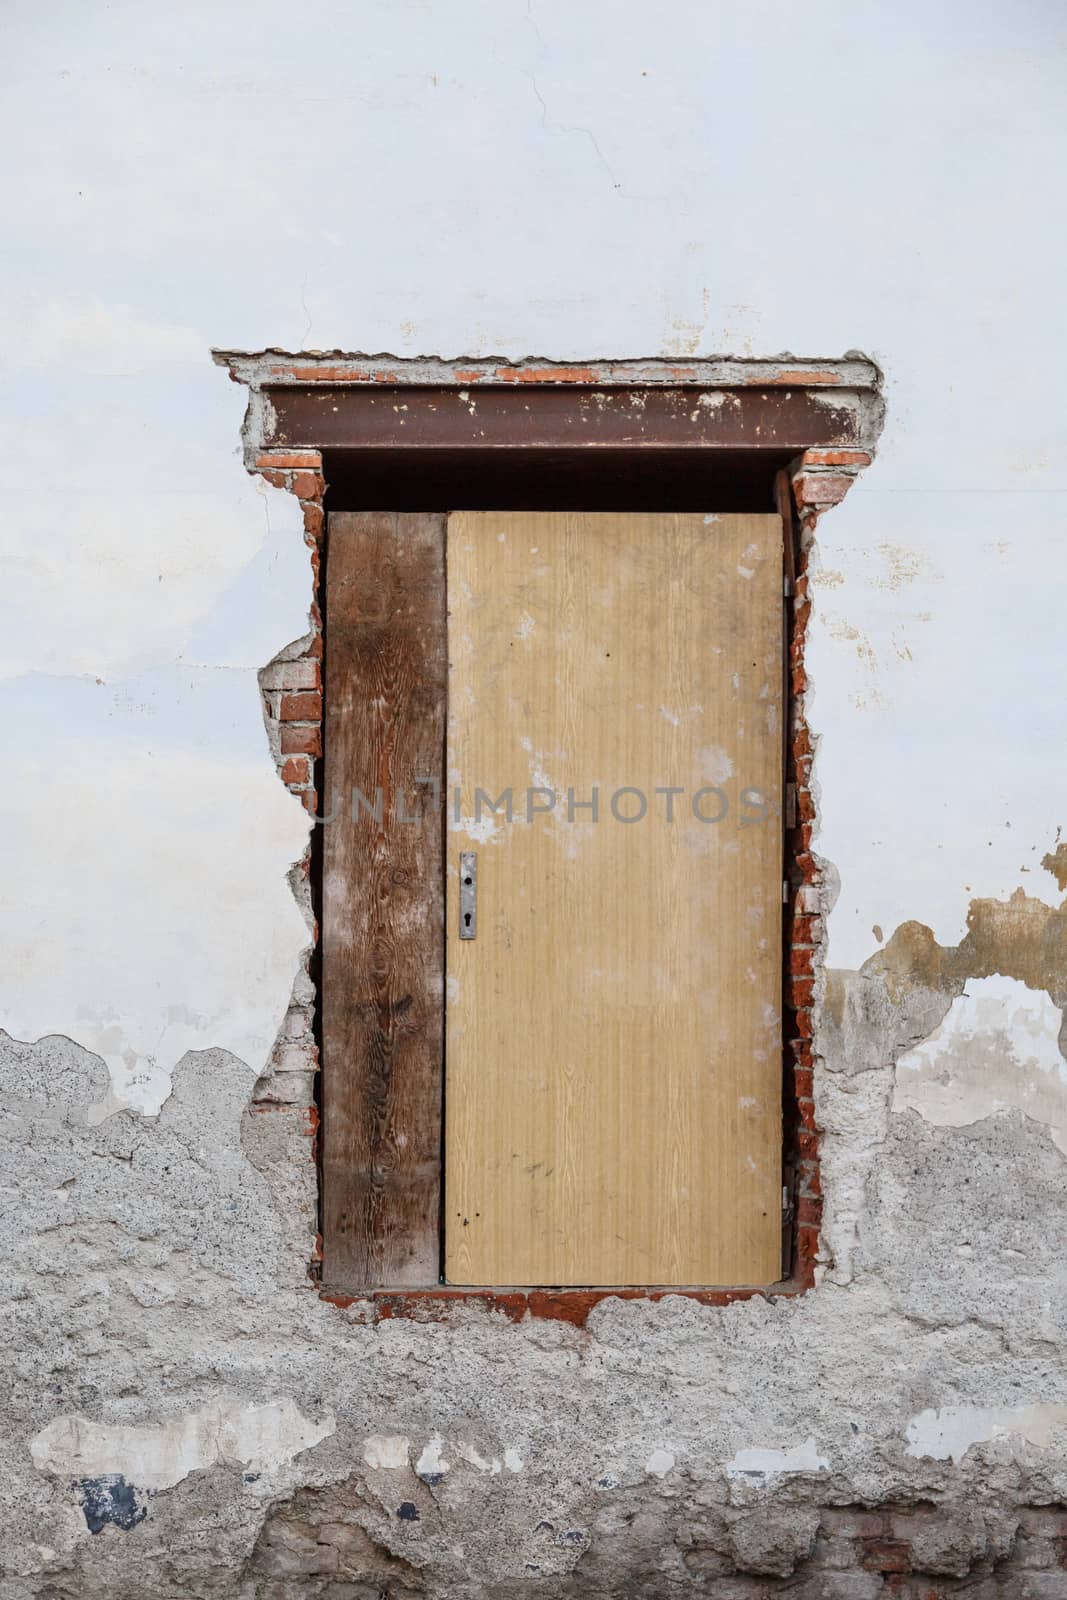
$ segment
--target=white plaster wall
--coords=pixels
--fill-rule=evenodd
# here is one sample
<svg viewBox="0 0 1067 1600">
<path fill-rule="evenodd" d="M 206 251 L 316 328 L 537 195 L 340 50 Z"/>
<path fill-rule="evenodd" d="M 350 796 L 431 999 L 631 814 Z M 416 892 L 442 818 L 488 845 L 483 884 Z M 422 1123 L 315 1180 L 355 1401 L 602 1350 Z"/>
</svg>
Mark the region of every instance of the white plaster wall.
<svg viewBox="0 0 1067 1600">
<path fill-rule="evenodd" d="M 830 960 L 852 966 L 907 917 L 956 942 L 970 898 L 1052 885 L 1038 865 L 1064 815 L 1061 646 L 1067 566 L 1062 293 L 1066 17 L 1055 3 L 858 5 L 619 0 L 357 0 L 350 4 L 83 4 L 10 0 L 2 60 L 4 288 L 0 306 L 4 555 L 2 654 L 5 734 L 0 1022 L 21 1039 L 60 1031 L 106 1056 L 120 1098 L 154 1111 L 183 1050 L 221 1044 L 258 1066 L 281 1016 L 304 931 L 283 876 L 305 837 L 301 812 L 275 779 L 262 730 L 254 669 L 305 627 L 308 570 L 292 504 L 246 479 L 237 452 L 243 397 L 210 362 L 211 345 L 570 357 L 732 352 L 838 355 L 858 345 L 885 366 L 891 411 L 878 462 L 823 527 L 811 654 L 825 853 L 842 874 Z"/>
</svg>

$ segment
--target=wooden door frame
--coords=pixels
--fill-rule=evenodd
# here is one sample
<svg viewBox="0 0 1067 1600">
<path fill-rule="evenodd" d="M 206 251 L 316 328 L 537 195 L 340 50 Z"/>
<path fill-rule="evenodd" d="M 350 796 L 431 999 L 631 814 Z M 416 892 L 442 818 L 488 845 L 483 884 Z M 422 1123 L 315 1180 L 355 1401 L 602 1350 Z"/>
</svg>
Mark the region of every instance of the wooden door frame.
<svg viewBox="0 0 1067 1600">
<path fill-rule="evenodd" d="M 777 508 L 785 520 L 788 708 L 784 866 L 790 892 L 786 908 L 786 1032 L 784 1086 L 787 1128 L 783 1276 L 773 1285 L 680 1290 L 660 1287 L 599 1290 L 454 1289 L 439 1284 L 400 1290 L 337 1280 L 327 1239 L 320 1277 L 324 1296 L 345 1307 L 359 1303 L 368 1317 L 447 1317 L 451 1302 L 477 1300 L 516 1319 L 529 1312 L 581 1323 L 604 1295 L 657 1298 L 675 1292 L 715 1305 L 757 1294 L 797 1294 L 815 1282 L 821 1207 L 817 1125 L 812 1094 L 814 985 L 821 935 L 817 862 L 811 852 L 810 740 L 804 716 L 804 636 L 808 614 L 806 560 L 818 515 L 840 501 L 873 454 L 884 416 L 879 369 L 863 355 L 820 361 L 733 359 L 597 362 L 574 367 L 546 361 L 457 360 L 219 351 L 214 358 L 250 391 L 243 437 L 247 469 L 295 495 L 303 508 L 316 582 L 308 655 L 321 654 L 321 560 L 325 551 L 325 513 L 331 506 L 324 467 L 358 487 L 362 473 L 402 473 L 406 484 L 432 459 L 487 464 L 500 481 L 523 461 L 605 461 L 608 450 L 671 472 L 697 462 L 701 472 L 766 474 L 767 509 Z M 309 710 L 307 749 L 312 758 L 322 751 Z M 287 778 L 314 810 L 315 783 L 295 785 Z M 329 1076 L 319 1091 L 329 1101 Z"/>
</svg>

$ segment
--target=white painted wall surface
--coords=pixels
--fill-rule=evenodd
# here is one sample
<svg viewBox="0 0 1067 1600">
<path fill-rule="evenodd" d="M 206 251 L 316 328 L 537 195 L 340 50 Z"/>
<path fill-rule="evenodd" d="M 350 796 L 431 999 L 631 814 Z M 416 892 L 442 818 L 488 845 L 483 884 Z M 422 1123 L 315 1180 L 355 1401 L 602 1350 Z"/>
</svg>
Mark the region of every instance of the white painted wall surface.
<svg viewBox="0 0 1067 1600">
<path fill-rule="evenodd" d="M 821 526 L 821 568 L 810 654 L 823 821 L 819 847 L 842 875 L 829 959 L 854 966 L 904 919 L 917 918 L 954 943 L 972 896 L 1055 892 L 1039 864 L 1065 816 L 1062 645 L 1067 569 L 1062 290 L 1066 16 L 1055 3 L 859 5 L 616 0 L 359 0 L 349 5 L 12 3 L 2 59 L 4 290 L 0 305 L 4 553 L 1 1024 L 22 1039 L 60 1031 L 106 1056 L 119 1097 L 153 1112 L 183 1051 L 221 1044 L 258 1067 L 283 1013 L 304 930 L 283 876 L 306 834 L 298 803 L 276 781 L 261 724 L 254 669 L 305 628 L 309 577 L 293 503 L 245 477 L 237 448 L 243 397 L 210 362 L 211 345 L 571 358 L 706 353 L 837 355 L 859 346 L 885 366 L 890 412 L 878 462 Z"/>
</svg>

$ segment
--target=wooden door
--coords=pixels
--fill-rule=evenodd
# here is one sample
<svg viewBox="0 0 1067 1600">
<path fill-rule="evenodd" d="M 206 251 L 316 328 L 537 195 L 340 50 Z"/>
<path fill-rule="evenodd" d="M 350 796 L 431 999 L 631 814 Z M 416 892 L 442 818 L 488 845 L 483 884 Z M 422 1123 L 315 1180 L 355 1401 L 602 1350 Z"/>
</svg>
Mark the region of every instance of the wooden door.
<svg viewBox="0 0 1067 1600">
<path fill-rule="evenodd" d="M 781 1274 L 781 935 L 782 523 L 773 515 L 505 513 L 454 513 L 447 526 L 449 672 L 445 1100 L 445 1277 L 456 1284 L 700 1285 L 774 1282 Z M 476 936 L 460 939 L 459 852 L 477 852 Z"/>
</svg>

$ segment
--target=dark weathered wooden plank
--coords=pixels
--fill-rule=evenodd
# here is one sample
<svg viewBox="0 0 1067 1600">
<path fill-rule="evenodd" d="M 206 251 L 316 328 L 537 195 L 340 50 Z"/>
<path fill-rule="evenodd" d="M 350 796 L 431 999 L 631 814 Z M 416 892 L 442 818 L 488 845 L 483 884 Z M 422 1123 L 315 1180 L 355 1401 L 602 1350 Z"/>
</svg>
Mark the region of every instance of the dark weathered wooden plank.
<svg viewBox="0 0 1067 1600">
<path fill-rule="evenodd" d="M 443 893 L 441 810 L 431 782 L 442 785 L 447 674 L 444 515 L 375 512 L 331 515 L 327 550 L 324 804 L 337 814 L 324 830 L 322 919 L 324 1276 L 331 1287 L 426 1286 L 439 1279 L 440 1129 L 443 1071 Z"/>
<path fill-rule="evenodd" d="M 640 450 L 662 448 L 706 450 L 710 448 L 801 450 L 810 445 L 860 446 L 868 423 L 864 397 L 851 390 L 826 387 L 710 390 L 691 387 L 635 390 L 563 384 L 477 390 L 407 386 L 308 387 L 266 386 L 271 422 L 267 441 L 273 447 L 312 445 L 321 448 L 455 449 L 475 447 L 481 450 L 626 448 Z"/>
</svg>

